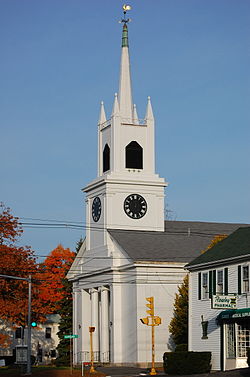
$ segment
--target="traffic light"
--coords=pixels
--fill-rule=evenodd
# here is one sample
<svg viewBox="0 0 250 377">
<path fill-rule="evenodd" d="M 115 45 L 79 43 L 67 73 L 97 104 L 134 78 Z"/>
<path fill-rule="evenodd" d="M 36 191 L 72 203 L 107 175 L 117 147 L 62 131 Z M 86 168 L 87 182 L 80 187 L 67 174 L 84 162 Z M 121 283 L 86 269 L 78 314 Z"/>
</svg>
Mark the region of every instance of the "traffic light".
<svg viewBox="0 0 250 377">
<path fill-rule="evenodd" d="M 140 320 L 143 324 L 148 325 L 149 325 L 149 318 L 147 317 L 143 318 L 140 319 Z"/>
<path fill-rule="evenodd" d="M 154 324 L 158 326 L 159 325 L 161 324 L 161 317 L 157 316 L 155 316 L 154 319 Z"/>
<path fill-rule="evenodd" d="M 146 306 L 150 309 L 145 311 L 151 316 L 154 316 L 154 297 L 149 297 L 145 299 L 150 303 L 148 304 L 146 304 Z"/>
<path fill-rule="evenodd" d="M 36 321 L 32 321 L 31 324 L 32 327 L 37 327 L 37 322 Z"/>
</svg>

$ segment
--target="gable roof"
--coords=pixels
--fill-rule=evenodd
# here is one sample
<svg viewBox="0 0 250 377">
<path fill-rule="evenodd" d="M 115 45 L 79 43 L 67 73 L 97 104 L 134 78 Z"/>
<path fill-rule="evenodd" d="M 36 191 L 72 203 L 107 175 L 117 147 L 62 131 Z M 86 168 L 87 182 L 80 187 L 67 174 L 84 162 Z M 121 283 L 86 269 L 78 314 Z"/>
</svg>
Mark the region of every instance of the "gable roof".
<svg viewBox="0 0 250 377">
<path fill-rule="evenodd" d="M 230 234 L 241 226 L 247 226 L 244 224 L 222 223 L 199 222 L 189 221 L 165 221 L 165 232 L 110 229 L 108 231 L 111 236 L 123 249 L 133 261 L 150 262 L 173 262 L 186 264 L 199 256 L 202 250 L 206 248 L 214 237 L 219 234 Z"/>
<path fill-rule="evenodd" d="M 201 265 L 205 263 L 220 261 L 229 259 L 239 257 L 250 255 L 250 226 L 246 227 L 241 227 L 235 231 L 226 238 L 218 243 L 210 249 L 203 254 L 198 257 L 186 266 L 186 268 L 192 267 L 197 265 Z"/>
</svg>

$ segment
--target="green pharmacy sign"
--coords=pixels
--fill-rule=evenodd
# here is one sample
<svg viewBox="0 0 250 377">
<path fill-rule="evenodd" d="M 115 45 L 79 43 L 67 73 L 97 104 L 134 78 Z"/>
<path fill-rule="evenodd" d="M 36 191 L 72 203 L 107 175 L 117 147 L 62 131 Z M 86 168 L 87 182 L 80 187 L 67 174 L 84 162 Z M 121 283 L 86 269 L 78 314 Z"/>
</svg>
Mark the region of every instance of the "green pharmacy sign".
<svg viewBox="0 0 250 377">
<path fill-rule="evenodd" d="M 236 309 L 237 307 L 237 297 L 234 295 L 213 295 L 212 298 L 212 308 L 215 309 Z"/>
</svg>

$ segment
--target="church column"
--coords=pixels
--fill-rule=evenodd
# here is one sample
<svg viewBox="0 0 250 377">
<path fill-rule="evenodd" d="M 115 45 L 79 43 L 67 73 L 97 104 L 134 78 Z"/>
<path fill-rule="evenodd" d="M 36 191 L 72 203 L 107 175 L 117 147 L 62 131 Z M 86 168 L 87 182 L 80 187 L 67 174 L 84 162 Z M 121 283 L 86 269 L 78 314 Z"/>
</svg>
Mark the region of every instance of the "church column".
<svg viewBox="0 0 250 377">
<path fill-rule="evenodd" d="M 101 343 L 100 345 L 101 349 L 101 353 L 100 357 L 102 362 L 109 362 L 109 289 L 106 287 L 101 287 L 101 337 L 100 339 Z"/>
<path fill-rule="evenodd" d="M 93 345 L 94 357 L 96 360 L 96 352 L 99 352 L 99 303 L 98 296 L 99 294 L 97 289 L 93 288 L 91 290 L 91 326 L 95 326 L 95 330 L 93 334 Z"/>
<path fill-rule="evenodd" d="M 81 311 L 82 313 L 80 327 L 81 325 L 81 341 L 82 361 L 88 361 L 89 349 L 89 326 L 91 326 L 91 311 L 90 294 L 88 290 L 82 289 L 81 292 Z"/>
</svg>

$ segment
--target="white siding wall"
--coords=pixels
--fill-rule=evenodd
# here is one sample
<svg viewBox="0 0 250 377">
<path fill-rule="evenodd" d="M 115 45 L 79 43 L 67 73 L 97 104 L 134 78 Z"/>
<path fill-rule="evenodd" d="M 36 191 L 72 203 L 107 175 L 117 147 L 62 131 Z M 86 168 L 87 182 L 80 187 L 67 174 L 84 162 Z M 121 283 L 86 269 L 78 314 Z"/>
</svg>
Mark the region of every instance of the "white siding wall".
<svg viewBox="0 0 250 377">
<path fill-rule="evenodd" d="M 203 300 L 204 299 L 198 300 L 198 272 L 190 272 L 189 306 L 189 351 L 212 351 L 212 370 L 220 370 L 220 327 L 216 322 L 216 318 L 222 310 L 211 309 L 211 299 Z M 228 267 L 228 293 L 237 293 L 238 289 L 238 264 L 233 265 L 227 265 L 217 268 L 219 271 L 223 268 Z M 249 295 L 241 295 L 238 300 L 238 304 L 237 308 L 242 308 L 249 307 Z M 201 318 L 202 314 L 204 321 L 208 321 L 208 339 L 202 339 L 202 333 Z M 207 272 L 216 269 L 216 268 L 212 268 L 207 270 L 202 270 L 201 272 Z"/>
<path fill-rule="evenodd" d="M 190 291 L 190 309 L 189 322 L 190 324 L 189 331 L 192 335 L 190 340 L 189 349 L 191 351 L 212 351 L 212 369 L 216 370 L 220 370 L 220 327 L 218 327 L 216 323 L 216 319 L 221 310 L 211 309 L 211 303 L 210 299 L 204 300 L 198 300 L 198 272 L 192 272 L 190 275 L 191 286 L 192 288 Z M 202 314 L 204 321 L 208 321 L 208 339 L 202 339 L 202 331 L 201 318 Z"/>
</svg>

